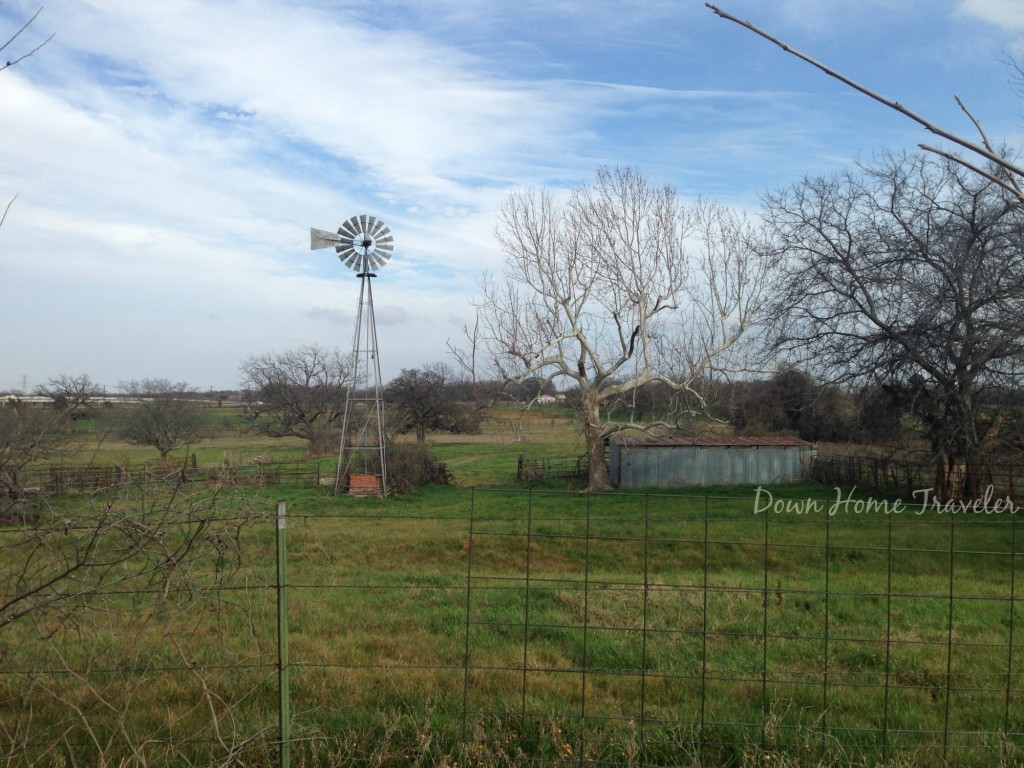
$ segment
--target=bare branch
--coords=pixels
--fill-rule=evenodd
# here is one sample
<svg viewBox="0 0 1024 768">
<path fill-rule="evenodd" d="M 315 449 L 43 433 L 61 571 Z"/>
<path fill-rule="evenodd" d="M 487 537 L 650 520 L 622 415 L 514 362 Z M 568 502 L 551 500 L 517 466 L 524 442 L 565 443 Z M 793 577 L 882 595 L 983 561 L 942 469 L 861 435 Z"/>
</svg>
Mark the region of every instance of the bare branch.
<svg viewBox="0 0 1024 768">
<path fill-rule="evenodd" d="M 18 198 L 16 194 L 8 203 L 4 210 L 3 216 L 0 216 L 0 226 L 2 226 L 10 209 L 14 202 Z"/>
<path fill-rule="evenodd" d="M 930 145 L 920 144 L 920 148 L 946 159 L 957 163 L 987 179 L 1023 201 L 1021 187 L 1011 178 L 1000 177 L 975 165 L 959 156 L 951 152 Z"/>
<path fill-rule="evenodd" d="M 900 113 L 916 122 L 930 132 L 959 145 L 1001 167 L 1013 175 L 1024 177 L 1024 167 L 1015 164 L 988 147 L 969 140 L 942 128 L 897 102 L 882 95 L 803 53 L 754 25 L 727 12 L 710 3 L 704 3 L 707 7 L 720 17 L 733 22 L 751 31 L 848 86 Z M 1011 189 L 1017 198 L 1024 202 L 1024 196 L 1019 189 L 1015 191 Z M 971 117 L 977 127 L 978 122 Z M 1000 185 L 1007 189 L 1006 183 Z M 949 155 L 958 161 L 955 155 Z"/>
<path fill-rule="evenodd" d="M 981 123 L 971 112 L 960 98 L 956 96 L 956 102 L 964 113 L 970 120 L 981 137 L 985 147 L 992 153 L 997 153 L 995 148 L 989 139 Z M 1013 175 L 1009 174 L 1003 180 L 978 170 L 976 171 L 986 176 L 1018 197 L 1024 199 L 1024 192 Z M 945 153 L 950 157 L 970 168 L 974 169 L 973 166 L 953 155 Z M 923 144 L 921 148 L 926 148 Z"/>
<path fill-rule="evenodd" d="M 0 71 L 15 65 L 34 54 L 53 39 L 54 35 L 53 33 L 45 40 L 36 46 L 28 52 L 12 60 L 7 60 L 4 62 L 0 62 Z M 0 52 L 2 52 L 23 32 L 33 23 L 42 11 L 41 6 L 32 17 L 16 32 L 5 42 L 0 47 Z"/>
</svg>

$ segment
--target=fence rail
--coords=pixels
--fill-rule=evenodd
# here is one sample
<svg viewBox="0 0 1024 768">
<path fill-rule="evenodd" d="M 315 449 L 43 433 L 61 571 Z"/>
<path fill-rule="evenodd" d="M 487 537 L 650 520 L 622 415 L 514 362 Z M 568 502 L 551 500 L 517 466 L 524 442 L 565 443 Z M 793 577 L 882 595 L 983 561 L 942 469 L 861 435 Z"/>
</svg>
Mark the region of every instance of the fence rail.
<svg viewBox="0 0 1024 768">
<path fill-rule="evenodd" d="M 21 470 L 18 479 L 22 494 L 27 496 L 72 491 L 92 491 L 149 484 L 218 483 L 227 485 L 270 486 L 285 484 L 305 486 L 316 486 L 320 484 L 321 476 L 319 465 L 299 462 L 267 462 L 239 465 L 222 465 L 204 466 L 157 463 L 134 465 L 120 464 L 112 466 L 74 465 L 57 464 Z"/>
<path fill-rule="evenodd" d="M 519 455 L 517 463 L 516 482 L 524 482 L 542 480 L 552 478 L 570 478 L 587 476 L 589 464 L 587 455 L 560 457 L 548 457 L 538 458 Z"/>
</svg>

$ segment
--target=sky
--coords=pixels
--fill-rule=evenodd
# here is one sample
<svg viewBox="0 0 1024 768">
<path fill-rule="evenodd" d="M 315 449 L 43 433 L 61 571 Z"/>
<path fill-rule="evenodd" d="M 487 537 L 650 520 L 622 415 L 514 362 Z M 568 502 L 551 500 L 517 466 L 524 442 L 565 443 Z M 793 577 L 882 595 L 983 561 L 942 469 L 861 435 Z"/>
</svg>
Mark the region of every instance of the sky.
<svg viewBox="0 0 1024 768">
<path fill-rule="evenodd" d="M 309 227 L 333 231 L 355 214 L 382 218 L 394 237 L 395 255 L 372 282 L 382 377 L 386 382 L 405 369 L 451 360 L 448 349 L 472 321 L 482 273 L 500 273 L 502 258 L 494 233 L 500 203 L 515 189 L 565 190 L 591 182 L 598 167 L 635 167 L 654 184 L 671 183 L 685 200 L 704 197 L 756 213 L 762 192 L 844 169 L 884 151 L 914 150 L 920 142 L 943 144 L 918 125 L 840 83 L 692 0 L 55 0 L 0 55 L 11 61 L 53 36 L 38 52 L 0 72 L 0 235 L 0 391 L 29 391 L 56 376 L 85 374 L 112 392 L 123 382 L 154 377 L 186 382 L 202 390 L 237 389 L 243 359 L 310 345 L 352 350 L 360 281 L 330 250 L 310 250 Z M 718 6 L 954 132 L 975 138 L 973 126 L 954 101 L 960 95 L 994 141 L 1024 148 L 1024 99 L 1005 58 L 1024 60 L 1024 0 L 719 0 Z M 42 7 L 37 0 L 4 0 L 0 6 L 0 45 Z"/>
</svg>

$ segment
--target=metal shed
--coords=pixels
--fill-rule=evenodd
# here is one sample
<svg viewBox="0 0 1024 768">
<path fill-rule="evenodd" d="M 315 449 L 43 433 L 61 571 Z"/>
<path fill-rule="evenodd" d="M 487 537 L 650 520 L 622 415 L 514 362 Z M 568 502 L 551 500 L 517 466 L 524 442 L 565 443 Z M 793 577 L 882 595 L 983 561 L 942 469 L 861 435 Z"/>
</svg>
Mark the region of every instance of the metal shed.
<svg viewBox="0 0 1024 768">
<path fill-rule="evenodd" d="M 609 469 L 612 483 L 622 488 L 673 487 L 693 485 L 778 483 L 809 478 L 811 466 L 816 450 L 814 444 L 794 437 L 670 437 L 647 439 L 615 437 L 609 443 Z"/>
</svg>

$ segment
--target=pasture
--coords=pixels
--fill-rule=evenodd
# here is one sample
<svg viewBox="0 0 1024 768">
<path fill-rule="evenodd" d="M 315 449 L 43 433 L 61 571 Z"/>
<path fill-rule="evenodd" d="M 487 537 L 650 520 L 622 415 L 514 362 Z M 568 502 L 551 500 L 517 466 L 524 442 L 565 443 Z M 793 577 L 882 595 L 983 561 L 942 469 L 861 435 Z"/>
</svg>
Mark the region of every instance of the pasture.
<svg viewBox="0 0 1024 768">
<path fill-rule="evenodd" d="M 386 499 L 331 497 L 321 487 L 159 483 L 42 499 L 35 537 L 16 525 L 0 530 L 0 564 L 5 602 L 22 583 L 40 586 L 35 610 L 0 626 L 0 765 L 275 765 L 286 755 L 293 766 L 404 765 L 1011 766 L 1024 762 L 1024 527 L 1019 515 L 886 514 L 882 507 L 828 511 L 836 490 L 812 485 L 773 486 L 774 497 L 801 501 L 771 512 L 753 487 L 682 489 L 676 493 L 579 493 L 554 480 L 527 487 L 511 485 L 518 454 L 561 456 L 582 452 L 564 414 L 555 411 L 491 422 L 485 435 L 433 437 L 430 445 L 456 482 Z M 258 455 L 305 461 L 301 446 L 231 432 L 196 448 L 197 463 L 246 462 Z M 163 522 L 161 548 L 176 555 L 153 570 L 116 562 L 117 550 L 155 519 Z M 118 514 L 135 525 L 97 542 L 87 527 L 66 522 Z M 107 442 L 79 449 L 90 460 L 139 461 L 139 449 Z M 114 566 L 67 569 L 88 545 Z M 274 518 L 283 499 L 287 525 Z"/>
</svg>

